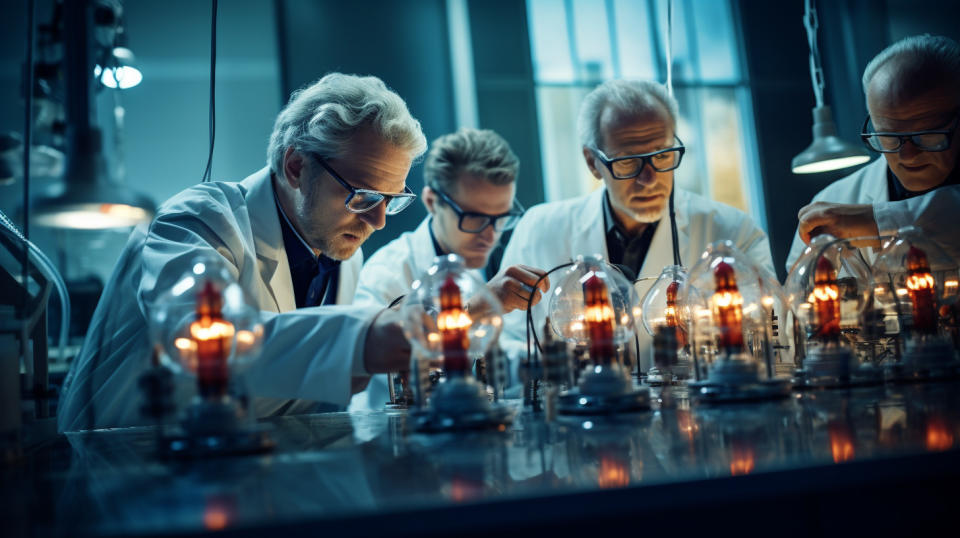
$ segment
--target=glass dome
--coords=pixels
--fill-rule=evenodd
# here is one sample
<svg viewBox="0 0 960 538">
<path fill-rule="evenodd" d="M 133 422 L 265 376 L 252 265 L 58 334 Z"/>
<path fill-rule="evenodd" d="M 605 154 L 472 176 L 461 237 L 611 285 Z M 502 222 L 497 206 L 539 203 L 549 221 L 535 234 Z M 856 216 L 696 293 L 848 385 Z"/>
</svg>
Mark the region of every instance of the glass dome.
<svg viewBox="0 0 960 538">
<path fill-rule="evenodd" d="M 576 262 L 564 271 L 550 294 L 548 310 L 553 332 L 571 344 L 588 350 L 594 364 L 615 362 L 625 345 L 634 345 L 640 309 L 638 297 L 632 283 L 616 269 L 597 256 L 578 256 Z"/>
<path fill-rule="evenodd" d="M 255 308 L 222 259 L 209 257 L 195 259 L 187 272 L 172 286 L 158 298 L 150 315 L 152 338 L 162 350 L 161 361 L 177 373 L 196 376 L 201 386 L 219 393 L 225 392 L 230 374 L 236 373 L 257 357 L 264 331 L 259 309 Z"/>
<path fill-rule="evenodd" d="M 909 227 L 900 230 L 894 237 L 883 245 L 873 264 L 874 296 L 876 307 L 882 310 L 887 333 L 921 337 L 956 331 L 954 320 L 957 307 L 959 275 L 956 262 L 935 243 L 924 237 L 918 228 Z"/>
<path fill-rule="evenodd" d="M 821 235 L 814 238 L 798 259 L 786 279 L 785 292 L 792 311 L 801 327 L 804 339 L 822 342 L 838 340 L 842 333 L 852 340 L 859 334 L 861 314 L 868 305 L 873 288 L 873 281 L 871 271 L 855 246 L 846 241 L 827 235 Z"/>
<path fill-rule="evenodd" d="M 654 368 L 648 374 L 648 382 L 654 384 L 662 382 L 661 368 L 665 368 L 682 377 L 689 375 L 689 353 L 688 349 L 689 319 L 689 310 L 682 305 L 679 299 L 682 289 L 687 283 L 687 271 L 678 265 L 671 265 L 664 268 L 661 274 L 644 296 L 642 302 L 642 320 L 644 328 L 654 339 Z"/>
<path fill-rule="evenodd" d="M 459 256 L 451 255 L 436 257 L 427 272 L 412 284 L 412 290 L 405 298 L 402 305 L 404 333 L 412 345 L 415 356 L 428 361 L 438 368 L 442 367 L 447 376 L 458 374 L 469 374 L 472 361 L 484 355 L 496 341 L 502 328 L 502 305 L 488 287 L 468 270 Z"/>
<path fill-rule="evenodd" d="M 776 355 L 780 335 L 774 330 L 778 317 L 784 313 L 786 303 L 781 287 L 769 273 L 740 251 L 729 240 L 710 244 L 689 273 L 687 284 L 681 290 L 680 302 L 690 311 L 690 331 L 689 336 L 694 362 L 694 376 L 698 381 L 713 379 L 728 387 L 774 379 L 778 372 Z"/>
</svg>

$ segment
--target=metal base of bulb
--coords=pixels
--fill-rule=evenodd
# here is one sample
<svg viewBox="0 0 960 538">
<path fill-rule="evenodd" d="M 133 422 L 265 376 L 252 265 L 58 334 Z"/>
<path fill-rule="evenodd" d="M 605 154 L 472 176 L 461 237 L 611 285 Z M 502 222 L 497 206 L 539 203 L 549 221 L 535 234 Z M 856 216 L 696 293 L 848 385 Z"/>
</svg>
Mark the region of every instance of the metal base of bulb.
<svg viewBox="0 0 960 538">
<path fill-rule="evenodd" d="M 269 436 L 265 427 L 244 424 L 243 409 L 236 400 L 227 397 L 217 400 L 198 400 L 187 409 L 181 423 L 183 434 L 163 435 L 157 443 L 162 458 L 188 459 L 261 453 L 271 451 L 276 445 Z"/>
<path fill-rule="evenodd" d="M 795 372 L 794 382 L 794 388 L 800 389 L 809 388 L 838 388 L 882 384 L 884 379 L 882 370 L 872 365 L 859 363 L 851 349 L 844 346 L 820 346 L 812 348 L 803 362 L 803 367 Z"/>
<path fill-rule="evenodd" d="M 448 378 L 436 386 L 431 396 L 427 409 L 410 411 L 414 422 L 414 429 L 426 432 L 443 432 L 465 430 L 494 429 L 504 429 L 512 422 L 513 410 L 508 407 L 491 404 L 485 386 L 471 377 L 459 376 Z"/>
<path fill-rule="evenodd" d="M 649 390 L 645 388 L 635 389 L 629 377 L 619 364 L 589 366 L 582 374 L 577 387 L 559 396 L 557 403 L 557 411 L 561 414 L 586 415 L 599 415 L 645 411 L 650 409 Z"/>
<path fill-rule="evenodd" d="M 762 400 L 784 398 L 790 395 L 791 389 L 791 384 L 789 380 L 780 378 L 766 379 L 760 379 L 756 369 L 756 365 L 748 358 L 735 358 L 720 359 L 711 366 L 708 377 L 701 381 L 692 381 L 688 383 L 692 396 L 700 401 L 708 403 L 720 403 Z"/>
<path fill-rule="evenodd" d="M 960 361 L 957 360 L 956 353 L 949 340 L 939 336 L 930 336 L 907 339 L 906 348 L 900 361 L 892 365 L 887 373 L 890 380 L 903 382 L 916 381 L 932 381 L 950 379 L 960 377 Z"/>
</svg>

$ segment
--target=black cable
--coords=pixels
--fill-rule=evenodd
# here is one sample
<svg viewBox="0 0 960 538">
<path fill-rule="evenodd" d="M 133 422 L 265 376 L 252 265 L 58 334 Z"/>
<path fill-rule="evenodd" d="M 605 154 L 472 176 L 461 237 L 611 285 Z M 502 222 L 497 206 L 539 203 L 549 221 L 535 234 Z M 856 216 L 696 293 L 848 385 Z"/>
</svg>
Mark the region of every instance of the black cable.
<svg viewBox="0 0 960 538">
<path fill-rule="evenodd" d="M 671 191 L 669 199 L 669 213 L 671 230 L 673 253 L 673 257 L 674 265 L 682 266 L 678 241 L 678 232 L 676 223 L 676 219 L 674 199 L 674 194 L 677 188 L 674 186 Z"/>
<path fill-rule="evenodd" d="M 208 159 L 204 173 L 202 178 L 202 182 L 209 182 L 210 180 L 215 138 L 215 84 L 216 62 L 216 32 L 218 0 L 212 0 L 211 36 L 210 59 L 210 73 L 209 84 L 210 88 L 209 103 L 209 148 Z"/>
<path fill-rule="evenodd" d="M 25 68 L 26 72 L 25 98 L 24 141 L 23 186 L 23 249 L 21 254 L 23 295 L 23 308 L 26 309 L 29 299 L 29 288 L 28 284 L 29 274 L 29 243 L 30 229 L 29 225 L 30 213 L 30 155 L 32 144 L 32 124 L 34 77 L 33 60 L 35 0 L 27 0 L 27 27 Z M 22 314 L 26 319 L 26 310 Z"/>
<path fill-rule="evenodd" d="M 538 352 L 543 352 L 536 334 L 536 330 L 533 324 L 532 306 L 532 302 L 540 283 L 551 274 L 560 269 L 574 265 L 576 262 L 569 262 L 557 266 L 549 270 L 537 280 L 527 300 L 526 318 L 527 320 L 526 326 L 527 330 L 527 357 L 530 361 L 532 356 L 531 341 L 531 335 Z"/>
</svg>

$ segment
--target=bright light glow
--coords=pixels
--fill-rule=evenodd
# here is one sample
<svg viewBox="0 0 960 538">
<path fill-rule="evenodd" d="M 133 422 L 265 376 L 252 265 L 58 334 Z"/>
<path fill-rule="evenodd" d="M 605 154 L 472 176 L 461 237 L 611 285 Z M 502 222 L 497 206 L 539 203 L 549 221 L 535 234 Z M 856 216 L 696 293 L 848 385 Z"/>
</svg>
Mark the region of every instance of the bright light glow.
<svg viewBox="0 0 960 538">
<path fill-rule="evenodd" d="M 108 68 L 104 70 L 100 79 L 101 83 L 105 86 L 112 89 L 128 89 L 137 86 L 143 79 L 142 73 L 134 67 L 128 66 L 121 66 L 115 69 L 113 68 Z"/>
<path fill-rule="evenodd" d="M 502 319 L 499 317 L 495 317 L 491 320 L 491 324 L 495 327 L 500 327 L 502 323 Z"/>
<path fill-rule="evenodd" d="M 571 332 L 575 332 L 573 333 L 579 332 L 584 330 L 584 325 L 581 321 L 576 321 L 570 324 L 570 328 Z"/>
<path fill-rule="evenodd" d="M 470 327 L 472 323 L 472 319 L 467 314 L 461 310 L 453 310 L 449 312 L 442 312 L 438 317 L 437 321 L 438 327 L 441 331 L 459 329 Z"/>
<path fill-rule="evenodd" d="M 770 296 L 766 296 L 761 299 L 761 304 L 762 302 L 763 306 L 769 308 L 773 306 L 774 302 L 774 298 Z"/>
<path fill-rule="evenodd" d="M 870 160 L 869 155 L 858 155 L 856 156 L 850 156 L 813 162 L 793 167 L 792 172 L 796 174 L 803 174 L 816 173 L 842 169 L 858 165 L 866 162 Z"/>
<path fill-rule="evenodd" d="M 439 334 L 440 333 L 433 332 L 429 332 L 427 335 L 427 339 L 431 344 L 435 344 L 440 342 L 441 338 Z"/>
<path fill-rule="evenodd" d="M 933 277 L 928 273 L 921 273 L 919 274 L 911 275 L 906 280 L 905 284 L 909 290 L 932 289 L 935 285 Z"/>
<path fill-rule="evenodd" d="M 896 294 L 900 296 L 904 296 L 908 294 L 908 290 L 904 288 L 899 288 L 898 290 L 897 288 Z"/>
<path fill-rule="evenodd" d="M 182 338 L 176 338 L 174 343 L 176 348 L 182 351 L 190 351 L 196 349 L 196 344 L 192 339 L 180 337 Z"/>
<path fill-rule="evenodd" d="M 583 422 L 582 427 L 587 430 L 591 429 L 595 426 L 594 425 L 592 421 L 587 420 Z M 582 399 L 584 403 L 585 403 L 585 399 Z"/>
<path fill-rule="evenodd" d="M 586 321 L 591 322 L 599 322 L 610 321 L 615 317 L 612 309 L 609 304 L 601 304 L 599 305 L 590 306 L 585 309 L 584 314 Z"/>
<path fill-rule="evenodd" d="M 47 213 L 38 213 L 34 220 L 38 225 L 59 228 L 95 230 L 116 228 L 131 227 L 150 219 L 150 214 L 142 208 L 121 204 L 90 204 L 85 206 L 76 206 L 72 209 Z"/>
<path fill-rule="evenodd" d="M 874 291 L 875 294 L 880 295 L 884 293 L 885 289 L 886 288 L 880 287 L 876 287 Z"/>
<path fill-rule="evenodd" d="M 205 270 L 205 264 L 201 262 L 199 262 L 194 265 L 192 269 L 194 273 L 194 274 L 198 275 L 202 274 Z"/>
<path fill-rule="evenodd" d="M 956 280 L 946 280 L 943 285 L 947 288 L 957 288 L 960 283 Z"/>
<path fill-rule="evenodd" d="M 486 330 L 481 328 L 477 329 L 474 333 L 474 337 L 478 338 L 482 338 L 486 336 L 487 334 Z"/>
<path fill-rule="evenodd" d="M 588 401 L 585 397 L 581 397 L 579 400 L 579 404 L 582 405 L 586 405 Z"/>
<path fill-rule="evenodd" d="M 252 346 L 256 342 L 256 338 L 253 332 L 246 330 L 237 331 L 236 337 L 237 343 L 243 346 Z"/>
<path fill-rule="evenodd" d="M 195 339 L 200 340 L 210 340 L 227 337 L 232 337 L 234 333 L 234 325 L 228 322 L 219 320 L 214 320 L 210 322 L 209 326 L 205 326 L 197 322 L 192 323 L 190 327 L 191 336 Z"/>
<path fill-rule="evenodd" d="M 714 304 L 718 307 L 728 307 L 735 304 L 738 305 L 743 305 L 743 299 L 741 294 L 737 292 L 724 291 L 722 292 L 718 292 L 713 295 Z"/>
<path fill-rule="evenodd" d="M 193 287 L 195 283 L 195 281 L 193 277 L 188 276 L 175 284 L 172 288 L 172 292 L 174 296 L 179 296 L 181 295 Z"/>
</svg>

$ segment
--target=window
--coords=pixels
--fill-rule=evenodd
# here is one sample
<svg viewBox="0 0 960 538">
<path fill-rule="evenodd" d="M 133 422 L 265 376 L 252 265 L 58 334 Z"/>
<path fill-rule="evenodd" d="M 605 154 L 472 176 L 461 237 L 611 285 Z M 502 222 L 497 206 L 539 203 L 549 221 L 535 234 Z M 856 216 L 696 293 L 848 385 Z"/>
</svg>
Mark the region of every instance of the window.
<svg viewBox="0 0 960 538">
<path fill-rule="evenodd" d="M 576 119 L 581 100 L 593 87 L 611 78 L 666 80 L 665 48 L 668 0 L 527 0 L 527 5 L 537 102 L 546 197 L 550 201 L 581 195 L 599 186 L 584 164 L 576 131 Z M 673 0 L 673 87 L 680 109 L 677 132 L 688 148 L 684 162 L 674 174 L 677 186 L 745 210 L 765 229 L 762 192 L 758 169 L 749 84 L 741 66 L 741 42 L 734 10 L 729 0 Z"/>
</svg>

